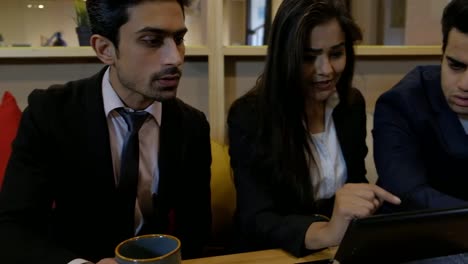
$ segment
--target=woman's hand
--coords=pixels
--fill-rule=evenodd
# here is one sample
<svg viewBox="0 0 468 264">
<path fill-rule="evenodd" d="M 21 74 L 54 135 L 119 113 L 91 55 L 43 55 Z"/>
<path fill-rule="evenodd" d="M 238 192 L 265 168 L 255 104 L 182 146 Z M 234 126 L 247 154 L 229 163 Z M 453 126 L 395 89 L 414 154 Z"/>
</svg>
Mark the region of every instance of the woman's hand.
<svg viewBox="0 0 468 264">
<path fill-rule="evenodd" d="M 316 222 L 311 224 L 306 232 L 305 243 L 306 248 L 311 249 L 316 249 L 338 245 L 341 241 L 348 226 L 351 220 L 355 218 L 363 218 L 371 215 L 382 205 L 384 201 L 394 204 L 400 204 L 401 200 L 397 197 L 383 189 L 373 184 L 346 184 L 336 192 L 334 206 L 332 216 L 329 222 Z"/>
</svg>

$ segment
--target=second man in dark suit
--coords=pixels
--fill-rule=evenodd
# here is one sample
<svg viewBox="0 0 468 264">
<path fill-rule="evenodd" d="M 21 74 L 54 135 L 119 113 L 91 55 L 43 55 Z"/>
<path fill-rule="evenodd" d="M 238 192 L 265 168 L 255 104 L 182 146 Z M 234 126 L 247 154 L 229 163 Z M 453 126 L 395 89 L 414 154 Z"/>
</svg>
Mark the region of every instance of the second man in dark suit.
<svg viewBox="0 0 468 264">
<path fill-rule="evenodd" d="M 445 9 L 442 20 L 443 42 L 443 57 L 441 66 L 420 66 L 412 71 L 392 89 L 381 96 L 376 103 L 374 126 L 373 130 L 376 167 L 379 175 L 378 184 L 398 195 L 402 200 L 402 206 L 393 210 L 408 210 L 468 206 L 468 175 L 466 168 L 468 160 L 468 0 L 452 0 Z"/>
</svg>

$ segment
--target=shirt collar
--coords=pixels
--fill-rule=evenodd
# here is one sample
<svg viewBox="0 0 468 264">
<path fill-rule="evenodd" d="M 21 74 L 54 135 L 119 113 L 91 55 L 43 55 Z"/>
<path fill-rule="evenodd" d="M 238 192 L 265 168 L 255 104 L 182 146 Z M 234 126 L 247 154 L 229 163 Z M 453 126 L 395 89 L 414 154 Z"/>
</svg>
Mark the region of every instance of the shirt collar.
<svg viewBox="0 0 468 264">
<path fill-rule="evenodd" d="M 327 99 L 326 104 L 326 108 L 334 109 L 339 103 L 340 101 L 339 96 L 337 92 L 335 92 Z"/>
<path fill-rule="evenodd" d="M 335 92 L 328 98 L 325 104 L 325 128 L 323 133 L 325 133 L 329 132 L 330 125 L 333 120 L 332 117 L 333 112 L 336 107 L 339 103 L 340 101 L 339 96 L 337 92 Z M 306 124 L 304 120 L 303 123 L 304 127 L 306 127 Z"/>
<path fill-rule="evenodd" d="M 333 111 L 339 103 L 340 101 L 339 97 L 337 92 L 335 92 L 327 99 L 325 109 L 325 123 L 326 131 L 331 118 L 332 120 L 332 115 Z"/>
<path fill-rule="evenodd" d="M 465 134 L 468 134 L 468 118 L 465 118 L 459 117 L 459 119 L 465 131 Z"/>
<path fill-rule="evenodd" d="M 102 89 L 104 108 L 106 116 L 107 118 L 110 113 L 114 110 L 118 108 L 126 107 L 113 88 L 110 82 L 109 73 L 110 75 L 110 68 L 109 66 L 103 77 L 102 82 Z M 145 111 L 152 115 L 157 122 L 159 126 L 161 125 L 162 113 L 162 106 L 161 102 L 155 101 L 143 111 Z"/>
</svg>

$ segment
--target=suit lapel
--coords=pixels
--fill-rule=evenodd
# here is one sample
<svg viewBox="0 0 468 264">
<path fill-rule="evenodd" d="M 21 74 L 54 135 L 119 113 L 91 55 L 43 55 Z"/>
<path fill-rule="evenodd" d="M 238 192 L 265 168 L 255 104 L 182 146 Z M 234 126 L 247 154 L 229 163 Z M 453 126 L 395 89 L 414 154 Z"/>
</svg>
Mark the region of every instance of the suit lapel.
<svg viewBox="0 0 468 264">
<path fill-rule="evenodd" d="M 93 170 L 91 174 L 96 176 L 92 179 L 101 188 L 106 188 L 103 193 L 108 193 L 115 190 L 115 184 L 112 159 L 109 138 L 109 132 L 107 124 L 107 121 L 104 110 L 102 90 L 102 80 L 106 67 L 100 73 L 90 78 L 87 82 L 85 89 L 85 100 L 83 103 L 86 114 L 84 115 L 86 127 L 87 154 L 89 155 L 90 168 Z"/>
<path fill-rule="evenodd" d="M 168 192 L 174 191 L 174 185 L 181 183 L 177 183 L 179 172 L 182 168 L 179 168 L 180 162 L 183 154 L 182 147 L 184 139 L 182 136 L 182 124 L 181 113 L 176 99 L 162 103 L 162 115 L 160 135 L 160 148 L 158 161 L 159 163 L 159 185 L 158 196 L 164 197 L 172 194 Z"/>
</svg>

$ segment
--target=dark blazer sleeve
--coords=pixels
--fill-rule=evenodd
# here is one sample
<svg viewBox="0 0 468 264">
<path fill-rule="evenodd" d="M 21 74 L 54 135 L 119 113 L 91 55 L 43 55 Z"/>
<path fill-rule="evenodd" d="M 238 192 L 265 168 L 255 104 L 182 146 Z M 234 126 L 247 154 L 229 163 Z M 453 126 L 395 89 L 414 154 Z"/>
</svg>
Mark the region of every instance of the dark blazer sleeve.
<svg viewBox="0 0 468 264">
<path fill-rule="evenodd" d="M 53 163 L 53 155 L 49 151 L 50 147 L 49 132 L 49 122 L 47 118 L 46 103 L 41 99 L 39 91 L 35 91 L 29 96 L 28 105 L 23 114 L 17 136 L 14 141 L 12 154 L 6 172 L 2 191 L 0 193 L 0 258 L 2 263 L 29 263 L 60 264 L 67 263 L 77 257 L 71 252 L 52 243 L 48 236 L 48 223 L 51 212 L 52 204 L 51 190 L 53 183 L 49 168 Z"/>
<path fill-rule="evenodd" d="M 305 250 L 304 243 L 305 235 L 308 228 L 314 221 L 327 221 L 324 217 L 310 213 L 309 215 L 297 213 L 281 213 L 275 200 L 276 194 L 272 192 L 270 187 L 258 182 L 256 176 L 251 173 L 255 145 L 256 121 L 256 112 L 252 102 L 248 101 L 241 101 L 234 104 L 231 108 L 228 117 L 229 147 L 229 152 L 231 159 L 231 164 L 234 174 L 234 180 L 237 193 L 237 219 L 243 239 L 239 242 L 245 244 L 240 247 L 244 250 L 255 250 L 261 248 L 281 248 L 296 256 L 305 255 L 313 251 Z"/>
<path fill-rule="evenodd" d="M 212 218 L 211 209 L 211 191 L 210 187 L 211 173 L 211 160 L 210 127 L 205 115 L 201 112 L 185 104 L 184 116 L 185 124 L 183 129 L 186 136 L 185 149 L 182 154 L 183 159 L 187 161 L 183 170 L 186 175 L 179 177 L 185 181 L 177 183 L 180 207 L 185 209 L 180 211 L 181 215 L 176 214 L 179 224 L 176 232 L 183 242 L 182 247 L 183 258 L 188 259 L 202 257 L 204 247 L 210 239 Z"/>
<path fill-rule="evenodd" d="M 387 210 L 411 210 L 431 208 L 456 207 L 466 205 L 466 202 L 441 192 L 433 188 L 429 185 L 426 168 L 423 160 L 424 154 L 418 144 L 418 136 L 412 127 L 410 120 L 412 113 L 406 99 L 399 93 L 392 90 L 380 96 L 377 102 L 374 117 L 374 127 L 373 131 L 374 145 L 374 157 L 377 171 L 379 176 L 378 185 L 400 197 L 402 199 L 402 203 L 399 208 L 387 206 Z"/>
</svg>

